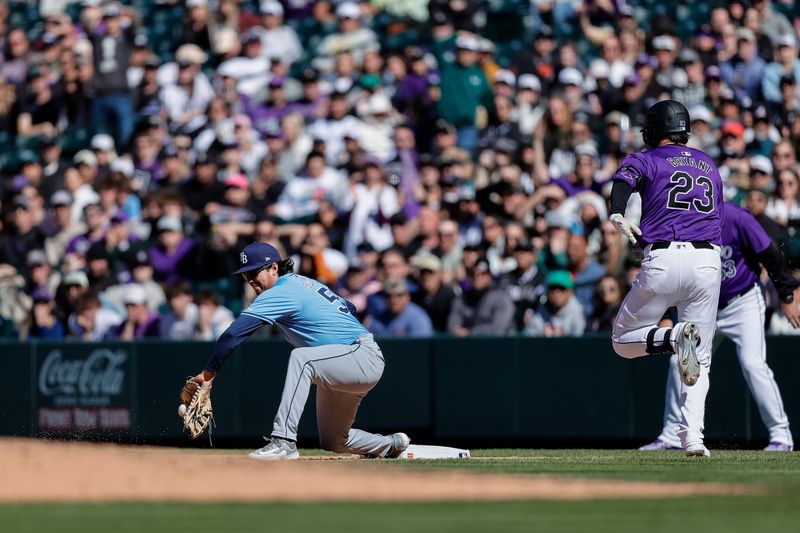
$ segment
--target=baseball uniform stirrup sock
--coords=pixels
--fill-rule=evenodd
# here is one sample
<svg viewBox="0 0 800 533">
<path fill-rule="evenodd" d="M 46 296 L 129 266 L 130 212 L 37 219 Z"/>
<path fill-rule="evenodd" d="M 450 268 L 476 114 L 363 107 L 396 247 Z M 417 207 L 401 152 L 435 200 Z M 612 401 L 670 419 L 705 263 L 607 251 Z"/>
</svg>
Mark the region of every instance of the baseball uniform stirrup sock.
<svg viewBox="0 0 800 533">
<path fill-rule="evenodd" d="M 670 342 L 672 328 L 660 328 L 654 327 L 647 333 L 646 344 L 646 352 L 649 354 L 671 354 L 675 353 Z"/>
</svg>

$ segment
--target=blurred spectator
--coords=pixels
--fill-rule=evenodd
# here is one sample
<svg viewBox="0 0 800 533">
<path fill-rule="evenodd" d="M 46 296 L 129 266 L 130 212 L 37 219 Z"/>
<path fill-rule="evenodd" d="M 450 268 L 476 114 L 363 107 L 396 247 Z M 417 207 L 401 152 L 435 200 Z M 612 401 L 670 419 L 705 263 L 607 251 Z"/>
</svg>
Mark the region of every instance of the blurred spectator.
<svg viewBox="0 0 800 533">
<path fill-rule="evenodd" d="M 209 25 L 209 12 L 207 0 L 186 0 L 185 5 L 187 10 L 184 23 L 182 29 L 183 34 L 181 38 L 181 42 L 188 43 L 197 45 L 201 48 L 207 50 L 211 48 Z"/>
<path fill-rule="evenodd" d="M 593 301 L 595 286 L 600 279 L 608 272 L 589 255 L 587 237 L 581 233 L 572 233 L 569 237 L 567 248 L 568 267 L 574 283 L 573 289 L 575 297 L 584 309 L 584 314 L 587 318 L 593 314 Z"/>
<path fill-rule="evenodd" d="M 773 104 L 769 107 L 772 123 L 777 127 L 780 132 L 782 137 L 788 136 L 793 128 L 800 110 L 800 95 L 797 90 L 797 78 L 792 75 L 785 75 L 780 78 L 779 84 L 781 97 L 779 102 Z"/>
<path fill-rule="evenodd" d="M 353 255 L 356 247 L 363 241 L 368 241 L 379 250 L 387 249 L 392 243 L 392 236 L 389 221 L 400 209 L 396 189 L 387 183 L 383 164 L 377 158 L 369 157 L 365 162 L 363 183 L 356 183 L 352 188 L 351 195 L 353 203 L 348 231 L 346 239 L 348 255 Z"/>
<path fill-rule="evenodd" d="M 45 291 L 51 295 L 55 292 L 61 282 L 61 277 L 60 273 L 52 269 L 43 250 L 32 250 L 27 255 L 26 264 L 29 281 L 28 288 L 31 293 L 37 289 Z"/>
<path fill-rule="evenodd" d="M 350 265 L 345 273 L 343 280 L 337 289 L 337 293 L 355 305 L 358 318 L 363 319 L 367 310 L 368 298 L 372 295 L 381 291 L 383 285 L 376 280 L 370 278 L 370 272 L 365 267 L 360 260 L 354 260 Z"/>
<path fill-rule="evenodd" d="M 340 173 L 327 165 L 324 156 L 319 152 L 311 152 L 307 157 L 304 174 L 295 178 L 288 183 L 275 207 L 275 215 L 286 221 L 298 221 L 309 218 L 318 211 L 320 201 L 327 200 L 337 206 L 342 202 L 346 190 L 347 182 Z"/>
<path fill-rule="evenodd" d="M 262 52 L 267 58 L 278 57 L 288 65 L 296 61 L 302 56 L 303 48 L 295 32 L 290 26 L 283 24 L 284 14 L 283 6 L 276 0 L 264 0 L 260 4 L 261 25 L 256 27 L 257 32 L 262 44 Z"/>
<path fill-rule="evenodd" d="M 342 52 L 352 53 L 357 63 L 361 62 L 364 51 L 379 48 L 378 40 L 373 30 L 362 26 L 362 16 L 360 4 L 350 1 L 346 1 L 338 4 L 336 8 L 336 15 L 339 31 L 327 36 L 318 43 L 316 50 L 316 65 L 325 70 L 329 70 L 334 56 Z"/>
<path fill-rule="evenodd" d="M 22 110 L 18 116 L 16 128 L 18 135 L 22 137 L 34 137 L 42 135 L 55 136 L 60 132 L 59 121 L 62 104 L 54 93 L 47 79 L 39 68 L 35 66 L 28 70 L 26 79 L 28 86 L 28 99 L 23 104 Z"/>
<path fill-rule="evenodd" d="M 31 312 L 30 321 L 27 332 L 27 336 L 31 338 L 52 339 L 63 339 L 66 335 L 64 324 L 59 320 L 55 314 L 55 307 L 51 293 L 44 289 L 34 289 L 31 295 L 33 303 Z"/>
<path fill-rule="evenodd" d="M 798 59 L 796 38 L 794 33 L 788 33 L 777 38 L 776 44 L 777 48 L 776 52 L 775 61 L 765 67 L 762 83 L 762 89 L 764 98 L 767 102 L 778 103 L 784 101 L 780 85 L 782 77 L 788 76 L 795 80 L 800 79 L 800 57 Z"/>
<path fill-rule="evenodd" d="M 66 265 L 72 267 L 72 269 L 81 268 L 85 266 L 87 251 L 92 245 L 99 242 L 104 238 L 106 231 L 106 214 L 99 203 L 92 202 L 84 206 L 83 211 L 83 219 L 85 231 L 81 234 L 74 237 L 67 244 L 63 260 Z"/>
<path fill-rule="evenodd" d="M 556 337 L 565 336 L 577 336 L 582 335 L 586 327 L 583 309 L 573 293 L 574 283 L 568 271 L 552 271 L 546 276 L 547 294 L 547 300 L 534 312 L 527 312 L 525 334 L 536 336 Z"/>
<path fill-rule="evenodd" d="M 108 338 L 118 337 L 117 328 L 122 324 L 124 319 L 116 313 L 108 309 L 101 308 L 101 302 L 97 295 L 91 292 L 86 292 L 79 297 L 75 303 L 75 310 L 69 317 L 68 327 L 71 336 L 86 341 L 96 341 Z M 63 283 L 67 284 L 72 281 L 66 276 Z"/>
<path fill-rule="evenodd" d="M 772 8 L 772 0 L 758 0 L 751 3 L 758 13 L 762 22 L 762 32 L 769 37 L 772 42 L 777 42 L 780 36 L 792 33 L 792 27 L 791 23 L 784 14 Z"/>
<path fill-rule="evenodd" d="M 409 279 L 410 273 L 410 267 L 407 259 L 402 252 L 402 251 L 396 248 L 389 248 L 380 255 L 379 265 L 378 280 L 383 283 L 390 279 L 402 279 L 406 280 L 409 291 L 416 294 L 417 286 Z M 382 314 L 385 310 L 387 306 L 387 301 L 384 293 L 374 293 L 368 299 L 366 313 L 375 316 Z M 368 266 L 371 244 L 367 250 L 367 257 L 363 253 L 359 256 Z"/>
<path fill-rule="evenodd" d="M 549 88 L 555 77 L 555 53 L 557 46 L 552 29 L 548 26 L 544 25 L 539 27 L 534 37 L 532 49 L 522 49 L 515 57 L 513 63 L 516 67 L 519 74 L 532 74 L 537 76 L 543 87 L 544 94 L 549 94 Z"/>
<path fill-rule="evenodd" d="M 454 300 L 452 308 L 448 318 L 448 331 L 456 336 L 481 335 L 505 335 L 514 332 L 514 317 L 515 309 L 513 301 L 506 291 L 495 286 L 489 264 L 486 260 L 481 259 L 470 269 L 469 276 L 472 287 Z"/>
<path fill-rule="evenodd" d="M 98 242 L 90 246 L 86 253 L 85 258 L 90 289 L 97 293 L 101 293 L 108 288 L 117 282 L 116 276 L 112 268 L 111 257 L 103 242 Z"/>
<path fill-rule="evenodd" d="M 414 220 L 410 220 L 401 212 L 397 212 L 389 219 L 389 223 L 394 247 L 401 249 L 405 256 L 413 256 L 419 249 L 421 244 L 418 239 L 417 228 Z"/>
<path fill-rule="evenodd" d="M 25 82 L 29 69 L 29 62 L 28 57 L 30 44 L 27 36 L 24 30 L 20 28 L 14 28 L 9 30 L 6 36 L 2 54 L 2 61 L 0 61 L 0 76 L 11 84 L 20 85 Z"/>
<path fill-rule="evenodd" d="M 622 302 L 623 296 L 623 288 L 617 277 L 606 273 L 600 280 L 595 287 L 593 299 L 593 309 L 589 320 L 590 330 L 594 332 L 610 332 L 613 328 L 613 324 Z"/>
<path fill-rule="evenodd" d="M 189 208 L 196 212 L 203 212 L 206 205 L 218 201 L 224 194 L 225 187 L 222 182 L 217 181 L 217 176 L 218 164 L 216 158 L 213 154 L 203 153 L 198 157 L 194 171 L 194 176 L 189 180 L 180 186 L 180 190 L 185 199 Z"/>
<path fill-rule="evenodd" d="M 387 300 L 387 309 L 382 313 L 375 316 L 368 315 L 365 322 L 368 326 L 370 332 L 378 336 L 411 337 L 426 337 L 432 335 L 433 331 L 431 320 L 427 313 L 411 300 L 405 279 L 389 279 L 384 284 L 384 290 Z"/>
<path fill-rule="evenodd" d="M 756 36 L 752 30 L 746 27 L 737 30 L 736 35 L 738 43 L 738 53 L 729 60 L 719 64 L 723 79 L 736 93 L 738 98 L 748 97 L 753 101 L 759 98 L 762 79 L 766 64 L 757 54 Z"/>
<path fill-rule="evenodd" d="M 122 340 L 130 340 L 151 337 L 158 337 L 160 333 L 160 318 L 158 314 L 149 310 L 147 306 L 147 295 L 143 287 L 137 284 L 130 284 L 122 298 L 126 311 L 126 318 L 123 322 L 112 328 L 109 332 L 110 337 Z"/>
<path fill-rule="evenodd" d="M 84 208 L 88 205 L 99 202 L 99 195 L 92 187 L 95 176 L 95 171 L 97 163 L 96 158 L 93 153 L 87 150 L 81 150 L 74 156 L 73 161 L 75 166 L 67 169 L 65 173 L 64 185 L 67 193 L 71 195 L 72 201 L 72 207 L 71 216 L 74 221 L 78 222 L 83 220 L 84 214 Z"/>
<path fill-rule="evenodd" d="M 184 276 L 194 268 L 190 263 L 195 245 L 194 241 L 184 235 L 181 221 L 177 217 L 165 216 L 158 220 L 156 227 L 158 234 L 158 243 L 148 250 L 148 254 L 155 273 L 154 277 L 158 282 L 173 283 L 182 280 Z"/>
<path fill-rule="evenodd" d="M 719 146 L 715 130 L 711 127 L 714 121 L 714 116 L 703 104 L 692 107 L 690 113 L 692 134 L 687 146 L 700 149 L 716 160 L 719 156 Z"/>
<path fill-rule="evenodd" d="M 524 326 L 524 318 L 529 310 L 536 310 L 545 292 L 544 281 L 545 275 L 536 264 L 537 256 L 536 251 L 531 242 L 527 240 L 522 240 L 513 248 L 513 257 L 517 267 L 505 275 L 501 281 L 501 287 L 507 291 L 515 305 L 515 322 L 517 330 L 522 330 Z"/>
<path fill-rule="evenodd" d="M 677 99 L 686 105 L 687 109 L 691 109 L 702 104 L 706 97 L 706 93 L 704 71 L 704 65 L 698 52 L 691 48 L 686 48 L 679 55 L 679 63 L 685 73 L 686 79 L 684 84 L 679 84 L 674 93 Z M 690 111 L 690 117 L 696 121 L 696 117 Z"/>
<path fill-rule="evenodd" d="M 26 283 L 25 279 L 13 266 L 6 263 L 0 263 L 0 326 L 0 336 L 7 337 L 15 337 L 14 331 L 19 331 L 25 326 L 31 306 L 31 298 L 25 287 Z"/>
<path fill-rule="evenodd" d="M 207 290 L 201 290 L 195 296 L 195 302 L 198 311 L 197 315 L 197 329 L 195 335 L 195 339 L 202 340 L 216 340 L 234 320 L 233 313 L 221 304 L 219 298 L 213 291 Z"/>
<path fill-rule="evenodd" d="M 171 72 L 175 72 L 173 80 L 165 85 L 161 93 L 161 104 L 168 114 L 172 128 L 186 127 L 191 130 L 200 126 L 205 120 L 204 116 L 214 96 L 213 90 L 207 78 L 200 68 L 207 59 L 207 54 L 194 44 L 185 44 L 176 53 L 176 64 L 167 66 L 173 68 L 166 70 L 165 77 Z"/>
<path fill-rule="evenodd" d="M 174 284 L 166 286 L 166 297 L 169 307 L 169 311 L 162 315 L 160 322 L 160 337 L 172 340 L 194 340 L 199 314 L 197 305 L 193 301 L 191 287 L 185 282 Z"/>
<path fill-rule="evenodd" d="M 460 238 L 458 224 L 451 220 L 444 220 L 439 225 L 439 245 L 435 251 L 441 259 L 442 279 L 444 283 L 449 285 L 459 277 L 459 271 L 462 264 L 463 248 L 460 242 Z"/>
<path fill-rule="evenodd" d="M 439 333 L 446 333 L 448 329 L 448 319 L 456 294 L 452 287 L 443 283 L 442 264 L 437 256 L 430 254 L 422 254 L 414 257 L 413 264 L 418 274 L 420 290 L 415 293 L 413 297 L 414 302 L 424 310 L 430 318 L 434 330 Z"/>
<path fill-rule="evenodd" d="M 782 240 L 784 233 L 783 227 L 766 214 L 769 198 L 769 193 L 764 189 L 754 187 L 747 192 L 746 201 L 746 207 L 754 216 L 759 223 L 765 230 L 772 240 L 777 241 Z"/>
<path fill-rule="evenodd" d="M 439 115 L 456 128 L 459 147 L 470 152 L 475 150 L 478 139 L 478 129 L 486 125 L 488 116 L 494 112 L 493 94 L 484 73 L 476 64 L 478 57 L 478 40 L 474 35 L 464 34 L 457 37 L 450 35 L 445 38 L 437 37 L 434 43 L 434 50 L 441 73 L 441 97 L 437 105 Z M 452 43 L 456 46 L 455 58 L 446 50 Z"/>
<path fill-rule="evenodd" d="M 135 33 L 130 16 L 124 13 L 118 4 L 112 2 L 104 6 L 103 11 L 102 23 L 89 28 L 92 43 L 94 67 L 93 84 L 94 95 L 92 112 L 94 120 L 101 132 L 108 132 L 112 131 L 118 145 L 125 147 L 134 129 L 132 100 L 130 96 L 127 78 L 127 71 L 129 67 Z"/>
<path fill-rule="evenodd" d="M 776 172 L 776 188 L 773 196 L 769 201 L 766 210 L 766 215 L 773 219 L 780 224 L 785 226 L 792 221 L 800 219 L 800 201 L 798 201 L 798 192 L 800 189 L 800 177 L 794 168 L 786 168 Z"/>
<path fill-rule="evenodd" d="M 145 291 L 148 310 L 157 311 L 167 302 L 164 290 L 161 285 L 154 280 L 154 270 L 151 264 L 147 251 L 142 249 L 128 251 L 120 257 L 120 262 L 124 263 L 127 271 L 117 276 L 126 281 L 111 286 L 102 293 L 104 302 L 111 304 L 120 311 L 124 310 L 124 296 L 131 283 L 139 285 Z"/>
<path fill-rule="evenodd" d="M 797 153 L 792 143 L 785 139 L 783 139 L 773 147 L 772 160 L 774 168 L 774 174 L 776 175 L 781 171 L 793 167 L 797 165 Z"/>
<path fill-rule="evenodd" d="M 26 257 L 30 251 L 43 249 L 45 236 L 40 227 L 34 224 L 31 202 L 24 196 L 18 194 L 10 201 L 10 212 L 6 218 L 10 225 L 11 231 L 6 231 L 0 243 L 0 263 L 8 264 L 21 270 L 25 265 Z"/>
<path fill-rule="evenodd" d="M 336 91 L 330 95 L 327 115 L 314 120 L 308 128 L 308 133 L 313 139 L 322 141 L 325 146 L 324 156 L 329 163 L 335 164 L 340 156 L 344 151 L 344 140 L 346 135 L 357 135 L 361 128 L 361 121 L 350 114 L 350 105 L 344 92 Z"/>
</svg>

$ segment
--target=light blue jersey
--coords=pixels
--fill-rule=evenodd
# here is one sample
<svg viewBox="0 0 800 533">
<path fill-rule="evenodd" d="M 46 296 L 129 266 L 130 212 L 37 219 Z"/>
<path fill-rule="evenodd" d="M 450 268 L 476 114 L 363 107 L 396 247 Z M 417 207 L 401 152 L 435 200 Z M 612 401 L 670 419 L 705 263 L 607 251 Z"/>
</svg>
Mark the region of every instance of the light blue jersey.
<svg viewBox="0 0 800 533">
<path fill-rule="evenodd" d="M 355 308 L 345 299 L 337 295 L 325 285 L 306 277 L 294 274 L 287 274 L 279 278 L 273 287 L 257 296 L 250 306 L 241 313 L 269 323 L 277 325 L 283 332 L 288 342 L 294 347 L 314 347 L 332 344 L 350 344 L 368 332 L 350 310 Z"/>
</svg>

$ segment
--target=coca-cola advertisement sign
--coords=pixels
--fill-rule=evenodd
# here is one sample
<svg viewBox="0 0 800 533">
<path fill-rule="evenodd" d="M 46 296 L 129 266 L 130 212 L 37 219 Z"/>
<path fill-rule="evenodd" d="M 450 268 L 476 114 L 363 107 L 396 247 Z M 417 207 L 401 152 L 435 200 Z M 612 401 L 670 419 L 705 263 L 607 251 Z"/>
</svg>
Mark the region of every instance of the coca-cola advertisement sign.
<svg viewBox="0 0 800 533">
<path fill-rule="evenodd" d="M 38 423 L 40 432 L 85 430 L 116 431 L 129 429 L 131 421 L 130 355 L 125 348 L 91 347 L 84 345 L 79 348 L 64 346 L 45 351 L 39 356 L 37 385 L 39 414 Z"/>
</svg>

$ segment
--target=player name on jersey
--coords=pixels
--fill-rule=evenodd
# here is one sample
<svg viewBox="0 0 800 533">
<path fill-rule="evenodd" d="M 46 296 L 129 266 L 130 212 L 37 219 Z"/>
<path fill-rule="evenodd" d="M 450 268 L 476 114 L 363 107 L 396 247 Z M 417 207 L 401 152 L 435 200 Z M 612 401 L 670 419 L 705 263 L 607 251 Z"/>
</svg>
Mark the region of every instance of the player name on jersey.
<svg viewBox="0 0 800 533">
<path fill-rule="evenodd" d="M 670 163 L 673 167 L 690 166 L 694 168 L 697 168 L 703 172 L 708 173 L 712 172 L 712 168 L 711 165 L 704 161 L 698 160 L 687 156 L 692 155 L 688 152 L 684 152 L 682 156 L 665 157 L 666 161 Z"/>
</svg>

